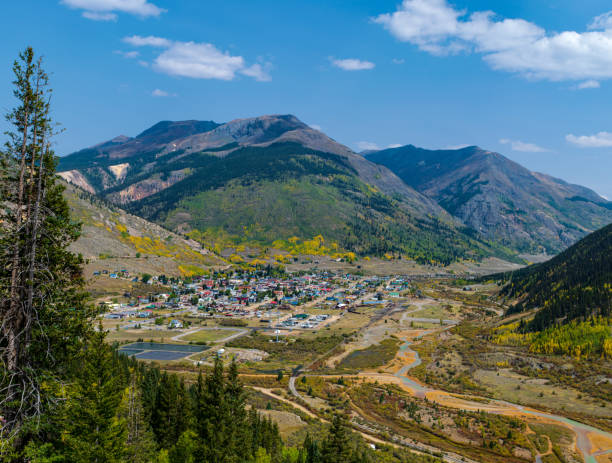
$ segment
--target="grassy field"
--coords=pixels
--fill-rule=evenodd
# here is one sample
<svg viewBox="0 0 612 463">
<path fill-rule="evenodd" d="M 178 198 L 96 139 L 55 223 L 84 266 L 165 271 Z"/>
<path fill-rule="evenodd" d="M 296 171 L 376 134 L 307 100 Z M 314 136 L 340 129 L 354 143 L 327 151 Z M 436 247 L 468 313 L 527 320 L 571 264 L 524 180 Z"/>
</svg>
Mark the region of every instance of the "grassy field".
<svg viewBox="0 0 612 463">
<path fill-rule="evenodd" d="M 382 341 L 381 343 L 373 345 L 365 349 L 354 351 L 344 358 L 337 367 L 340 370 L 361 370 L 377 368 L 390 362 L 396 354 L 401 342 L 398 339 L 390 338 Z"/>
<path fill-rule="evenodd" d="M 412 321 L 408 324 L 410 329 L 425 330 L 429 330 L 440 327 L 440 323 L 434 323 L 424 322 Z"/>
<path fill-rule="evenodd" d="M 182 341 L 201 342 L 215 342 L 228 337 L 239 332 L 239 330 L 228 330 L 216 329 L 213 328 L 209 329 L 205 329 L 186 335 L 181 338 Z"/>
<path fill-rule="evenodd" d="M 281 436 L 285 438 L 299 430 L 307 425 L 299 416 L 292 412 L 276 410 L 260 410 L 260 413 L 265 417 L 269 418 L 278 425 Z"/>
<path fill-rule="evenodd" d="M 328 331 L 328 334 L 339 334 L 350 333 L 358 330 L 368 323 L 370 316 L 366 314 L 358 314 L 346 312 L 340 317 L 340 319 L 329 327 L 326 327 L 325 330 Z"/>
<path fill-rule="evenodd" d="M 142 339 L 146 341 L 150 340 L 161 341 L 168 341 L 179 333 L 175 331 L 167 330 L 151 330 L 135 329 L 133 330 L 122 330 L 118 331 L 114 330 L 110 330 L 107 336 L 107 341 L 112 342 L 116 341 L 119 342 L 135 341 Z"/>
<path fill-rule="evenodd" d="M 511 402 L 529 404 L 547 408 L 553 403 L 555 407 L 570 412 L 585 414 L 602 417 L 612 418 L 612 403 L 595 401 L 583 397 L 578 389 L 562 387 L 558 385 L 550 384 L 545 380 L 531 379 L 508 370 L 500 370 L 498 375 L 496 371 L 484 370 L 475 370 L 474 379 L 488 388 L 494 396 Z"/>
<path fill-rule="evenodd" d="M 410 317 L 419 318 L 427 318 L 438 319 L 440 318 L 447 319 L 457 315 L 458 311 L 456 307 L 449 305 L 445 304 L 443 305 L 429 305 L 422 309 L 417 311 L 410 314 Z"/>
<path fill-rule="evenodd" d="M 319 335 L 313 338 L 302 336 L 296 338 L 292 337 L 278 343 L 274 342 L 270 337 L 255 333 L 235 339 L 227 343 L 228 347 L 255 349 L 264 351 L 270 354 L 267 358 L 260 362 L 249 364 L 254 370 L 265 372 L 267 371 L 286 370 L 290 368 L 308 363 L 318 356 L 328 351 L 339 344 L 344 339 L 340 336 L 330 335 L 325 331 Z"/>
<path fill-rule="evenodd" d="M 571 431 L 563 426 L 550 424 L 536 423 L 530 423 L 529 427 L 534 434 L 529 434 L 529 437 L 541 453 L 547 453 L 550 446 L 552 451 L 542 457 L 542 463 L 562 463 L 568 461 L 580 461 L 581 457 L 575 453 L 573 442 L 575 437 Z"/>
<path fill-rule="evenodd" d="M 568 445 L 573 442 L 574 436 L 572 432 L 564 426 L 551 424 L 537 423 L 531 423 L 529 426 L 532 431 L 537 435 L 544 435 L 548 436 L 554 445 Z"/>
</svg>

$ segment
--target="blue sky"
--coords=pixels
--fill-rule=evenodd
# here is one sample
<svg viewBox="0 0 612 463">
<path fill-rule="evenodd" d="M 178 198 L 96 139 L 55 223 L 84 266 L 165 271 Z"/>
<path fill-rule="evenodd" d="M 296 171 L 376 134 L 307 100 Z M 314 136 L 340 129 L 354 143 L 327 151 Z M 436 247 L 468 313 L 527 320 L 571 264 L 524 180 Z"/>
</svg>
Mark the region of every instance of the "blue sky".
<svg viewBox="0 0 612 463">
<path fill-rule="evenodd" d="M 583 184 L 612 199 L 612 15 L 610 2 L 599 0 L 518 0 L 511 2 L 475 0 L 333 1 L 249 0 L 31 0 L 24 2 L 3 2 L 1 20 L 3 45 L 0 50 L 0 78 L 6 90 L 0 97 L 3 112 L 12 106 L 10 64 L 20 50 L 29 44 L 44 55 L 53 80 L 55 117 L 67 130 L 57 138 L 56 152 L 65 154 L 121 134 L 134 135 L 160 120 L 199 119 L 221 121 L 273 113 L 291 113 L 353 149 L 409 143 L 429 148 L 475 145 L 500 152 L 531 169 Z"/>
</svg>

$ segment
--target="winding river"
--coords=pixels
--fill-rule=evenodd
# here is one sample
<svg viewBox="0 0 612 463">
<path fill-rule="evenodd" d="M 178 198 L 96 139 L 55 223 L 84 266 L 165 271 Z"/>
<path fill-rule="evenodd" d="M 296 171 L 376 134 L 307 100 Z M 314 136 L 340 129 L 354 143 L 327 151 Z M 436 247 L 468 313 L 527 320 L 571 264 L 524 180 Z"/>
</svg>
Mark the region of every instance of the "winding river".
<svg viewBox="0 0 612 463">
<path fill-rule="evenodd" d="M 576 435 L 576 447 L 582 453 L 585 463 L 597 463 L 596 456 L 612 454 L 612 434 L 604 431 L 564 417 L 542 412 L 523 406 L 500 400 L 490 400 L 487 411 L 491 413 L 505 414 L 519 416 L 532 416 L 559 423 L 571 429 Z M 406 356 L 410 355 L 413 359 L 396 372 L 395 376 L 400 379 L 405 387 L 409 389 L 418 397 L 436 396 L 434 400 L 446 406 L 475 410 L 483 410 L 483 404 L 471 401 L 467 398 L 457 401 L 457 395 L 452 396 L 444 391 L 433 389 L 414 380 L 407 375 L 408 371 L 422 363 L 418 353 L 410 347 L 414 341 L 431 332 L 431 330 L 423 333 L 411 341 L 406 340 L 400 347 L 400 352 Z M 610 448 L 593 452 L 590 435 L 594 435 L 599 437 L 610 444 Z M 540 462 L 541 458 L 537 456 L 535 462 Z M 453 400 L 444 400 L 445 397 Z"/>
</svg>

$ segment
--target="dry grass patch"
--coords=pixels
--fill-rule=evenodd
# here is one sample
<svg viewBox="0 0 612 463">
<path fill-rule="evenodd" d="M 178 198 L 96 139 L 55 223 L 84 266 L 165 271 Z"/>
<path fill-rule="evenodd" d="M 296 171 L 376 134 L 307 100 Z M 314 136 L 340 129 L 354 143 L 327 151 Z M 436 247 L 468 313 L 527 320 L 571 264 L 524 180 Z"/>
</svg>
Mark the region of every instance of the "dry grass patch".
<svg viewBox="0 0 612 463">
<path fill-rule="evenodd" d="M 239 330 L 228 330 L 216 329 L 203 329 L 186 335 L 180 338 L 181 341 L 194 342 L 215 342 L 226 338 L 230 336 L 239 332 Z"/>
</svg>

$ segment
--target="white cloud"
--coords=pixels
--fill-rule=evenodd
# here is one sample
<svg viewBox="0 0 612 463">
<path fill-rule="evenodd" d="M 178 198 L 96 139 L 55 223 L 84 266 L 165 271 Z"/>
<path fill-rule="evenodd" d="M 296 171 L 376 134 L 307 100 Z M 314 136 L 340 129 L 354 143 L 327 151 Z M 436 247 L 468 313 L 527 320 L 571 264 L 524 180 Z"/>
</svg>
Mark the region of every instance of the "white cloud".
<svg viewBox="0 0 612 463">
<path fill-rule="evenodd" d="M 592 22 L 588 26 L 588 30 L 604 30 L 612 28 L 612 11 L 609 11 L 594 18 Z"/>
<path fill-rule="evenodd" d="M 133 35 L 135 36 L 124 37 L 123 41 L 134 46 L 147 46 L 160 47 L 164 48 L 168 47 L 173 43 L 169 40 L 164 38 L 154 36 L 150 36 L 142 37 L 144 36 Z"/>
<path fill-rule="evenodd" d="M 437 55 L 443 55 L 463 52 L 468 53 L 480 53 L 489 66 L 496 70 L 518 73 L 529 78 L 555 81 L 570 80 L 591 80 L 612 78 L 612 12 L 599 16 L 590 24 L 587 32 L 564 31 L 548 33 L 538 25 L 522 19 L 508 19 L 500 18 L 490 11 L 476 12 L 468 15 L 465 10 L 456 10 L 444 0 L 404 0 L 396 12 L 376 16 L 373 21 L 381 25 L 400 41 L 412 43 L 424 51 Z"/>
<path fill-rule="evenodd" d="M 540 153 L 545 152 L 549 152 L 549 150 L 547 149 L 532 143 L 528 143 L 516 140 L 502 139 L 498 142 L 505 145 L 509 145 L 513 151 L 524 152 Z"/>
<path fill-rule="evenodd" d="M 131 59 L 136 58 L 139 56 L 139 52 L 137 51 L 125 51 L 117 50 L 113 53 L 123 56 L 125 58 Z"/>
<path fill-rule="evenodd" d="M 255 78 L 257 81 L 264 82 L 271 81 L 271 77 L 267 69 L 271 66 L 269 64 L 263 65 L 257 63 L 240 71 L 244 75 Z"/>
<path fill-rule="evenodd" d="M 601 87 L 600 83 L 596 80 L 588 80 L 578 84 L 576 88 L 579 89 L 596 89 Z"/>
<path fill-rule="evenodd" d="M 403 64 L 405 63 L 405 59 L 401 58 L 394 58 L 393 60 L 392 58 L 392 63 L 395 64 Z"/>
<path fill-rule="evenodd" d="M 309 127 L 313 129 L 318 131 L 322 131 L 322 127 L 320 125 L 314 124 L 309 124 Z"/>
<path fill-rule="evenodd" d="M 271 80 L 268 70 L 270 66 L 269 62 L 262 65 L 258 63 L 248 66 L 242 56 L 234 56 L 220 51 L 213 44 L 205 43 L 172 41 L 164 38 L 153 36 L 144 37 L 136 35 L 124 38 L 125 42 L 135 46 L 150 46 L 164 49 L 153 61 L 152 67 L 160 72 L 171 75 L 200 79 L 233 80 L 237 74 L 242 74 L 253 78 L 258 81 L 267 81 Z"/>
<path fill-rule="evenodd" d="M 336 59 L 330 58 L 333 65 L 341 69 L 348 71 L 370 70 L 376 67 L 374 63 L 357 59 Z"/>
<path fill-rule="evenodd" d="M 157 88 L 152 91 L 152 96 L 157 97 L 173 97 L 177 95 L 174 93 L 170 93 L 166 91 Z"/>
<path fill-rule="evenodd" d="M 596 134 L 588 136 L 576 136 L 572 134 L 568 134 L 566 137 L 567 141 L 575 145 L 586 148 L 597 148 L 612 147 L 612 133 L 608 132 L 600 132 Z"/>
<path fill-rule="evenodd" d="M 356 145 L 359 151 L 374 150 L 378 150 L 382 149 L 375 143 L 366 141 L 361 141 L 356 143 Z"/>
<path fill-rule="evenodd" d="M 61 3 L 71 8 L 83 10 L 82 16 L 86 18 L 99 21 L 113 21 L 117 19 L 116 12 L 126 13 L 142 17 L 156 17 L 167 10 L 160 8 L 146 0 L 61 0 Z"/>
<path fill-rule="evenodd" d="M 401 144 L 391 144 L 386 147 L 388 148 L 398 148 L 404 146 Z"/>
<path fill-rule="evenodd" d="M 106 13 L 98 12 L 86 11 L 82 13 L 83 18 L 84 17 L 95 21 L 116 21 L 118 16 L 114 13 Z"/>
</svg>

